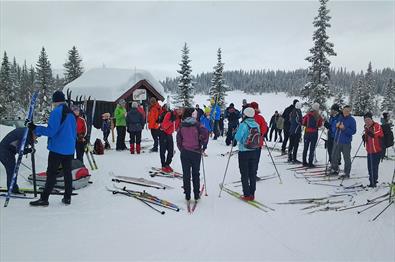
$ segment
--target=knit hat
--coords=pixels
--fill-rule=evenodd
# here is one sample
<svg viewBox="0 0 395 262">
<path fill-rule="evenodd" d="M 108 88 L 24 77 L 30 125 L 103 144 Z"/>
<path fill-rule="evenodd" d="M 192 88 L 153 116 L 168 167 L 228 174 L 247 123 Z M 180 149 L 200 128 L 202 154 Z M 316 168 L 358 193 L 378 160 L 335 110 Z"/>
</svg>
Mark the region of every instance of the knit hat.
<svg viewBox="0 0 395 262">
<path fill-rule="evenodd" d="M 298 101 L 299 103 L 299 100 L 298 99 L 294 99 L 293 102 L 294 107 Z"/>
<path fill-rule="evenodd" d="M 118 102 L 119 105 L 125 105 L 126 103 L 127 102 L 123 99 L 120 99 Z"/>
<path fill-rule="evenodd" d="M 320 107 L 320 104 L 318 103 L 314 103 L 312 106 L 312 110 L 317 111 L 319 111 Z"/>
<path fill-rule="evenodd" d="M 61 91 L 55 91 L 52 97 L 52 102 L 54 103 L 61 102 L 65 102 L 65 96 L 63 92 Z"/>
<path fill-rule="evenodd" d="M 334 103 L 331 107 L 331 111 L 332 110 L 339 112 L 340 110 L 340 106 L 339 105 L 335 103 L 335 105 Z"/>
<path fill-rule="evenodd" d="M 153 104 L 157 102 L 156 98 L 155 97 L 151 97 L 150 100 L 150 104 Z"/>
<path fill-rule="evenodd" d="M 258 109 L 259 107 L 259 106 L 257 102 L 251 102 L 250 105 L 253 109 Z"/>
<path fill-rule="evenodd" d="M 138 103 L 135 101 L 133 101 L 131 107 L 133 108 L 137 108 L 138 107 Z"/>
<path fill-rule="evenodd" d="M 246 107 L 248 108 L 245 108 L 243 113 L 245 116 L 249 118 L 253 118 L 255 114 L 255 112 L 254 108 L 250 107 Z"/>
<path fill-rule="evenodd" d="M 372 119 L 373 117 L 372 113 L 370 112 L 368 112 L 364 114 L 364 119 L 368 118 Z"/>
<path fill-rule="evenodd" d="M 302 104 L 300 102 L 296 102 L 295 105 L 296 110 L 297 109 L 301 109 L 302 108 Z"/>
<path fill-rule="evenodd" d="M 206 107 L 205 106 L 204 111 L 205 114 L 210 113 L 211 110 L 210 107 Z"/>
<path fill-rule="evenodd" d="M 229 107 L 233 108 L 234 107 L 234 103 L 230 103 Z"/>
</svg>

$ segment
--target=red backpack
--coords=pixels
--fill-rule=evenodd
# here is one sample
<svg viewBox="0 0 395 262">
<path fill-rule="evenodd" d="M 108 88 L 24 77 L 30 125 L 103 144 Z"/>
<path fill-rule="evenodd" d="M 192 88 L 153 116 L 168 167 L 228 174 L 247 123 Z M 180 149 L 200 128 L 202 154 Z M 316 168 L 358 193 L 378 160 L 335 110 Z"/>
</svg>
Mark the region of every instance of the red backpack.
<svg viewBox="0 0 395 262">
<path fill-rule="evenodd" d="M 105 154 L 104 153 L 104 147 L 102 142 L 101 139 L 97 138 L 94 144 L 94 152 L 92 153 L 99 155 Z"/>
</svg>

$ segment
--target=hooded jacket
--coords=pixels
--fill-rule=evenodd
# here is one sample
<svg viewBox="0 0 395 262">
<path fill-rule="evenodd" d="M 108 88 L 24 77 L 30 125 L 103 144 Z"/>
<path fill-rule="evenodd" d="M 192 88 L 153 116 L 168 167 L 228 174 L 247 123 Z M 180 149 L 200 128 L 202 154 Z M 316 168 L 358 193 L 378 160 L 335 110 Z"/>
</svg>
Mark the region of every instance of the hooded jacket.
<svg viewBox="0 0 395 262">
<path fill-rule="evenodd" d="M 128 132 L 141 132 L 144 126 L 144 118 L 137 108 L 131 108 L 127 115 L 126 119 L 127 127 Z"/>
<path fill-rule="evenodd" d="M 159 124 L 159 117 L 161 113 L 161 107 L 157 101 L 156 103 L 151 106 L 149 111 L 148 118 L 148 128 L 151 129 L 159 129 L 160 125 Z"/>
<path fill-rule="evenodd" d="M 235 135 L 235 141 L 236 139 L 239 143 L 238 142 L 239 151 L 243 152 L 244 151 L 248 151 L 257 150 L 255 149 L 249 149 L 244 146 L 249 134 L 249 128 L 252 128 L 257 127 L 260 132 L 260 129 L 258 125 L 255 121 L 254 118 L 245 118 L 240 124 Z"/>
<path fill-rule="evenodd" d="M 356 122 L 354 118 L 350 115 L 346 117 L 342 115 L 340 115 L 338 119 L 337 123 L 342 123 L 345 127 L 343 130 L 339 129 L 337 129 L 335 124 L 332 130 L 333 134 L 337 134 L 336 135 L 333 140 L 337 143 L 344 144 L 351 144 L 352 138 L 352 137 L 356 132 Z"/>
<path fill-rule="evenodd" d="M 378 153 L 382 151 L 382 139 L 384 135 L 381 127 L 379 123 L 373 122 L 373 125 L 369 128 L 368 129 L 365 125 L 365 132 L 363 136 L 363 140 L 365 141 L 365 145 L 367 153 L 370 154 Z"/>
<path fill-rule="evenodd" d="M 117 126 L 126 126 L 126 109 L 123 107 L 119 105 L 118 104 L 114 112 L 115 124 Z"/>
<path fill-rule="evenodd" d="M 199 123 L 194 117 L 189 117 L 181 122 L 181 126 L 178 131 L 176 136 L 177 146 L 180 151 L 185 150 L 191 151 L 195 152 L 200 153 L 203 145 L 207 145 L 209 135 L 208 130 L 201 125 Z"/>
</svg>

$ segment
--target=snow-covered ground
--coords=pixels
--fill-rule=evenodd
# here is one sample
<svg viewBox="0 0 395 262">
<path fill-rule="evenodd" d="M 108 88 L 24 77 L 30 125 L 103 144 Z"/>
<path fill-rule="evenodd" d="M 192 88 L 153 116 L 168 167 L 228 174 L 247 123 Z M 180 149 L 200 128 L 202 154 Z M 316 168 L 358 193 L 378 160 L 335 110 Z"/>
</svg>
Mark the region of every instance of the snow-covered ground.
<svg viewBox="0 0 395 262">
<path fill-rule="evenodd" d="M 159 154 L 155 153 L 146 153 L 139 155 L 131 155 L 126 152 L 106 151 L 103 156 L 95 156 L 100 170 L 92 171 L 93 184 L 77 191 L 78 195 L 73 197 L 71 206 L 64 206 L 60 201 L 62 196 L 51 196 L 49 208 L 30 208 L 27 200 L 11 199 L 8 208 L 0 207 L 0 261 L 213 261 L 271 261 L 275 260 L 298 261 L 394 261 L 395 233 L 395 204 L 376 221 L 369 221 L 385 207 L 383 203 L 358 215 L 355 209 L 348 211 L 326 211 L 307 214 L 311 210 L 300 210 L 304 205 L 281 205 L 275 204 L 293 199 L 327 196 L 336 192 L 336 187 L 311 185 L 304 179 L 297 179 L 284 163 L 278 163 L 282 184 L 276 178 L 257 183 L 256 199 L 276 210 L 265 213 L 223 192 L 219 199 L 219 184 L 222 180 L 227 159 L 218 155 L 231 149 L 224 144 L 224 137 L 216 141 L 210 141 L 205 161 L 208 197 L 203 196 L 194 214 L 188 214 L 185 209 L 179 212 L 167 211 L 165 215 L 160 215 L 136 200 L 125 196 L 115 196 L 105 188 L 113 186 L 108 172 L 124 176 L 143 177 L 174 186 L 172 190 L 149 189 L 126 184 L 129 189 L 140 190 L 146 189 L 150 193 L 173 202 L 181 207 L 185 206 L 181 180 L 165 178 L 150 178 L 148 172 L 152 166 L 160 166 Z M 294 100 L 282 94 L 267 94 L 251 96 L 238 92 L 231 92 L 226 99 L 239 107 L 243 98 L 258 101 L 267 122 L 275 110 L 282 110 Z M 377 189 L 357 192 L 346 205 L 365 203 L 367 199 L 384 194 L 389 190 L 381 186 Z M 390 182 L 394 170 L 394 160 L 380 163 L 379 183 Z M 47 155 L 45 138 L 41 138 L 38 145 L 37 160 L 37 171 L 45 170 Z M 258 175 L 272 175 L 275 171 L 265 148 L 262 153 Z M 352 176 L 367 176 L 366 158 L 355 158 L 352 169 Z M 236 155 L 230 161 L 226 183 L 240 179 Z M 358 130 L 353 142 L 352 156 L 359 146 L 363 123 L 362 118 L 357 118 Z M 18 182 L 21 187 L 31 186 L 25 180 L 30 171 L 22 166 Z M 322 140 L 318 147 L 317 158 L 320 164 L 326 162 Z M 178 150 L 171 164 L 175 170 L 182 171 Z M 368 178 L 344 181 L 345 186 L 360 182 L 367 185 Z M 5 169 L 0 165 L 0 185 L 5 186 Z M 194 101 L 207 104 L 207 96 L 197 96 Z M 1 138 L 11 129 L 1 125 L 0 132 Z M 101 135 L 99 131 L 94 130 L 93 140 Z M 149 132 L 144 131 L 143 138 L 150 138 Z M 241 193 L 241 187 L 228 186 Z M 363 147 L 358 155 L 366 155 Z M 340 180 L 329 184 L 340 185 Z M 23 159 L 24 163 L 29 165 L 29 159 Z M 284 162 L 281 158 L 276 158 L 276 162 Z M 1 207 L 4 201 L 1 197 Z"/>
</svg>

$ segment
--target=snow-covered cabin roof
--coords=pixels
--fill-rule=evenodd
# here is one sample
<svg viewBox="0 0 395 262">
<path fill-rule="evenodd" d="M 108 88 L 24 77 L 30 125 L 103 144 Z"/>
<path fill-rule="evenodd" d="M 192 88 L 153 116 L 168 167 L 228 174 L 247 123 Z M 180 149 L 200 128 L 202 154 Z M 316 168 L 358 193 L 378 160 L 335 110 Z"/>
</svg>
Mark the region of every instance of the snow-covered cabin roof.
<svg viewBox="0 0 395 262">
<path fill-rule="evenodd" d="M 137 69 L 138 70 L 129 69 L 107 68 L 95 68 L 85 72 L 78 78 L 65 86 L 64 90 L 69 89 L 72 93 L 72 97 L 79 96 L 91 96 L 91 98 L 101 101 L 115 101 L 131 88 L 142 80 L 146 80 L 158 93 L 164 97 L 164 88 L 148 71 Z"/>
</svg>

